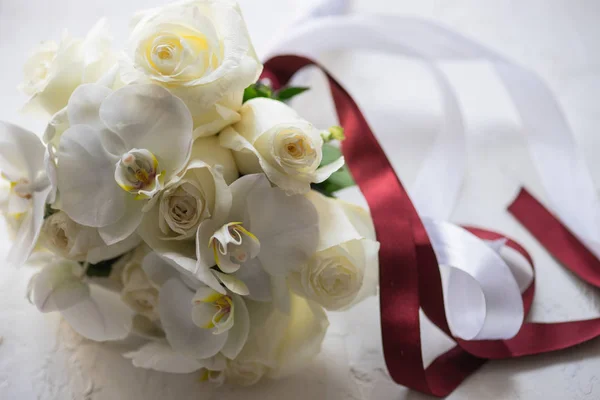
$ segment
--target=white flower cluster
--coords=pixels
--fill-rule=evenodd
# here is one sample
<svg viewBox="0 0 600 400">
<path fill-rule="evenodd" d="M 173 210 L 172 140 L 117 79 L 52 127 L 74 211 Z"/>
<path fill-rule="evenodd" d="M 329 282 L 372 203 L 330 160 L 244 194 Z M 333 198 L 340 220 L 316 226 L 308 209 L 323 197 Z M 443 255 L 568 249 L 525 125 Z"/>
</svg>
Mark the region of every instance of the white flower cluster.
<svg viewBox="0 0 600 400">
<path fill-rule="evenodd" d="M 264 376 L 277 377 L 289 374 L 318 353 L 328 324 L 325 310 L 343 310 L 377 291 L 378 243 L 367 211 L 311 190 L 311 184 L 326 181 L 344 162 L 342 157 L 322 167 L 323 141 L 320 131 L 284 103 L 271 98 L 257 98 L 243 102 L 244 89 L 258 81 L 261 70 L 238 5 L 227 0 L 188 0 L 137 14 L 124 53 L 113 53 L 103 21 L 96 25 L 83 41 L 66 37 L 58 44 L 45 42 L 26 64 L 24 89 L 31 97 L 26 109 L 45 111 L 52 116 L 41 142 L 35 134 L 7 123 L 0 123 L 0 165 L 7 195 L 1 203 L 3 213 L 14 233 L 15 241 L 9 257 L 12 264 L 23 264 L 34 251 L 52 255 L 30 282 L 28 296 L 41 312 L 58 311 L 82 335 L 96 341 L 120 340 L 133 333 L 149 340 L 143 347 L 125 354 L 135 366 L 175 373 L 201 371 L 204 380 L 252 385 Z"/>
</svg>

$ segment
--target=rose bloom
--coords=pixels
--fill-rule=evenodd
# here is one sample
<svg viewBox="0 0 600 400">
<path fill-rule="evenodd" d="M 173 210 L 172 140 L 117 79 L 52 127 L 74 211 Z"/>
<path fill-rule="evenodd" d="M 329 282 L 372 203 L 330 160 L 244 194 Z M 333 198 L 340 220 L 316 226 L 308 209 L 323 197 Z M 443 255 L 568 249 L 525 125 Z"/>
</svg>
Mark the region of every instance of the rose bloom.
<svg viewBox="0 0 600 400">
<path fill-rule="evenodd" d="M 290 194 L 304 194 L 310 190 L 310 184 L 322 182 L 344 165 L 343 157 L 321 168 L 323 140 L 319 131 L 307 121 L 302 119 L 293 109 L 279 101 L 263 98 L 257 98 L 246 102 L 240 111 L 242 118 L 239 122 L 225 129 L 220 135 L 221 144 L 225 147 L 232 149 L 239 169 L 242 174 L 264 172 L 271 182 Z"/>
<path fill-rule="evenodd" d="M 318 250 L 300 271 L 292 275 L 290 282 L 296 290 L 329 310 L 340 310 L 345 309 L 359 302 L 368 296 L 376 294 L 378 277 L 378 259 L 379 243 L 375 241 L 374 226 L 368 213 L 360 207 L 337 199 L 328 198 L 312 191 L 307 196 L 315 206 L 319 215 L 319 226 L 320 234 Z"/>
<path fill-rule="evenodd" d="M 41 111 L 50 115 L 54 114 L 66 106 L 71 94 L 80 84 L 96 82 L 116 64 L 117 58 L 110 48 L 112 38 L 107 33 L 106 22 L 103 18 L 93 27 L 84 39 L 72 38 L 66 33 L 60 42 L 48 41 L 41 43 L 27 61 L 24 67 L 24 80 L 18 88 L 26 94 L 31 96 L 24 108 L 27 111 Z"/>
<path fill-rule="evenodd" d="M 134 26 L 128 42 L 126 55 L 121 62 L 121 79 L 125 84 L 147 82 L 163 85 L 185 101 L 194 119 L 195 137 L 212 135 L 239 119 L 238 111 L 242 103 L 244 89 L 256 81 L 262 69 L 250 40 L 240 9 L 236 2 L 227 0 L 189 0 L 142 12 L 134 22 Z"/>
<path fill-rule="evenodd" d="M 124 266 L 121 275 L 123 287 L 121 294 L 121 299 L 135 311 L 153 321 L 159 318 L 157 309 L 159 289 L 148 277 L 142 268 L 142 262 L 148 251 L 146 247 L 142 245 L 137 248 L 131 258 Z"/>
</svg>

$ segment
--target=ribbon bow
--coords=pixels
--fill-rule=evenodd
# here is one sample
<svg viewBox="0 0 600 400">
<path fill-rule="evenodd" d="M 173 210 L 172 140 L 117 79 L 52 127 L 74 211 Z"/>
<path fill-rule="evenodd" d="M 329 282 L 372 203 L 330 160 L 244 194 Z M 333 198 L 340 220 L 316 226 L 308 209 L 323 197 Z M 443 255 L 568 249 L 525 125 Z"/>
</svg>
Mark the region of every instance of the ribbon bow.
<svg viewBox="0 0 600 400">
<path fill-rule="evenodd" d="M 443 243 L 445 235 L 454 228 L 420 218 L 407 193 L 357 105 L 343 87 L 321 66 L 307 58 L 296 56 L 278 56 L 266 62 L 263 76 L 270 79 L 275 88 L 285 85 L 297 71 L 313 64 L 326 74 L 338 117 L 346 136 L 342 149 L 351 172 L 368 203 L 380 243 L 380 306 L 384 355 L 390 375 L 397 383 L 425 393 L 441 397 L 448 395 L 465 379 L 488 360 L 538 354 L 567 348 L 587 341 L 600 335 L 600 318 L 588 320 L 554 323 L 523 323 L 522 315 L 518 322 L 518 333 L 512 339 L 498 340 L 465 340 L 453 335 L 446 316 L 437 252 L 441 262 L 445 256 L 442 245 L 436 249 L 434 242 Z M 588 283 L 600 287 L 600 261 L 554 216 L 539 202 L 523 189 L 508 210 L 566 267 Z M 456 346 L 438 357 L 425 369 L 423 363 L 420 330 L 419 309 L 439 328 L 457 342 Z M 533 269 L 533 261 L 527 252 L 517 243 L 498 233 L 476 228 L 468 228 L 457 235 L 462 240 L 471 240 L 473 235 L 482 240 L 507 239 L 505 244 L 525 257 Z M 533 278 L 522 294 L 524 316 L 530 311 L 534 293 Z M 489 268 L 501 266 L 491 258 Z M 484 325 L 477 329 L 499 329 Z"/>
</svg>

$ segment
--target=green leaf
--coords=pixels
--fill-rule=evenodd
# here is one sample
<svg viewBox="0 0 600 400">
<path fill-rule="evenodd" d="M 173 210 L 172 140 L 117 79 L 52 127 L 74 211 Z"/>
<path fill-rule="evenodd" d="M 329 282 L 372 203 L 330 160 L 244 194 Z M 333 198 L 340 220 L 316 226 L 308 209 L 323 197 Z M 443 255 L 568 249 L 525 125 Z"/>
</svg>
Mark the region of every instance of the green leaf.
<svg viewBox="0 0 600 400">
<path fill-rule="evenodd" d="M 334 185 L 340 190 L 345 188 L 350 187 L 355 185 L 355 181 L 353 179 L 347 166 L 343 166 L 341 169 L 335 172 L 326 180 L 329 184 Z"/>
<path fill-rule="evenodd" d="M 275 93 L 275 97 L 277 100 L 284 101 L 290 100 L 292 98 L 310 89 L 311 88 L 305 87 L 286 87 L 281 89 Z"/>
<path fill-rule="evenodd" d="M 46 219 L 55 213 L 59 211 L 55 209 L 49 204 L 46 204 L 45 207 L 44 215 L 44 219 Z"/>
<path fill-rule="evenodd" d="M 320 166 L 328 165 L 342 156 L 341 150 L 337 147 L 334 146 L 330 144 L 324 144 L 322 147 L 322 153 L 323 155 L 322 160 Z"/>
<path fill-rule="evenodd" d="M 321 183 L 312 185 L 312 189 L 313 189 L 329 197 L 335 197 L 334 195 L 337 191 L 356 185 L 351 175 L 347 166 L 343 166 L 341 169 L 335 172 L 325 181 Z"/>
<path fill-rule="evenodd" d="M 112 259 L 102 261 L 98 263 L 94 264 L 89 264 L 89 265 L 86 271 L 86 275 L 92 277 L 107 277 L 110 275 L 113 265 L 123 256 L 119 256 Z"/>
<path fill-rule="evenodd" d="M 243 99 L 243 103 L 254 98 L 262 97 L 267 98 L 273 98 L 273 92 L 271 88 L 267 86 L 260 83 L 255 84 L 251 85 L 245 89 Z"/>
</svg>

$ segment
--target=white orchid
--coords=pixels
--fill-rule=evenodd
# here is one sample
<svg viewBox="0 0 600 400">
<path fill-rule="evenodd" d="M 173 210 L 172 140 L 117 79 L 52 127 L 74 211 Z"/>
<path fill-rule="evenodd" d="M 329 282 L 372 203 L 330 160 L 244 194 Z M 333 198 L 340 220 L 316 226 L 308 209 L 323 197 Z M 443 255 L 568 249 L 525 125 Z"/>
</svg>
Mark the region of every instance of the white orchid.
<svg viewBox="0 0 600 400">
<path fill-rule="evenodd" d="M 281 189 L 271 187 L 269 182 L 263 174 L 243 176 L 231 185 L 233 200 L 229 213 L 220 219 L 208 219 L 201 223 L 198 230 L 196 244 L 198 261 L 194 273 L 213 289 L 220 293 L 225 293 L 223 286 L 236 293 L 246 295 L 255 300 L 267 301 L 273 298 L 272 289 L 279 290 L 290 272 L 299 269 L 315 251 L 318 238 L 318 218 L 314 206 L 302 196 L 287 196 Z"/>
<path fill-rule="evenodd" d="M 253 302 L 249 304 L 248 309 L 251 327 L 246 344 L 238 356 L 232 360 L 227 360 L 226 369 L 216 369 L 207 367 L 202 377 L 206 380 L 219 384 L 223 381 L 243 386 L 249 386 L 254 384 L 264 377 L 279 378 L 289 375 L 306 366 L 320 351 L 322 342 L 329 325 L 327 317 L 323 309 L 315 303 L 292 292 L 290 296 L 290 307 L 289 312 L 283 312 L 272 303 L 261 303 Z"/>
<path fill-rule="evenodd" d="M 124 87 L 114 92 L 104 86 L 91 84 L 79 86 L 70 99 L 67 109 L 70 127 L 61 137 L 58 152 L 58 186 L 61 202 L 61 209 L 79 224 L 98 228 L 99 234 L 107 244 L 116 243 L 128 237 L 136 230 L 142 219 L 143 212 L 151 207 L 155 196 L 163 187 L 165 182 L 182 170 L 188 161 L 192 144 L 192 119 L 185 104 L 162 87 L 154 85 L 133 85 Z"/>
<path fill-rule="evenodd" d="M 218 293 L 191 276 L 185 271 L 175 268 L 156 253 L 151 253 L 143 260 L 143 268 L 149 278 L 160 287 L 158 309 L 162 326 L 166 335 L 166 339 L 175 351 L 195 359 L 206 360 L 221 354 L 230 359 L 237 357 L 247 339 L 249 328 L 249 319 L 245 300 L 240 296 L 232 292 Z"/>
<path fill-rule="evenodd" d="M 43 313 L 58 311 L 74 330 L 86 338 L 97 341 L 121 340 L 127 337 L 131 330 L 133 312 L 121 301 L 119 295 L 99 285 L 90 285 L 85 279 L 85 268 L 77 262 L 63 259 L 56 259 L 31 278 L 28 289 L 28 296 L 30 300 Z"/>
<path fill-rule="evenodd" d="M 240 173 L 247 174 L 264 172 L 269 180 L 289 194 L 304 194 L 310 190 L 310 184 L 323 182 L 333 173 L 343 166 L 344 162 L 343 156 L 328 165 L 319 168 L 323 156 L 322 151 L 323 141 L 320 131 L 307 121 L 302 119 L 294 110 L 280 101 L 264 98 L 256 98 L 246 102 L 240 111 L 242 118 L 239 122 L 225 129 L 220 135 L 221 145 L 233 150 Z"/>
<path fill-rule="evenodd" d="M 65 107 L 70 96 L 77 87 L 82 84 L 95 82 L 109 70 L 117 62 L 117 58 L 110 48 L 112 39 L 107 32 L 106 19 L 101 19 L 90 31 L 84 39 L 72 38 L 65 32 L 59 44 L 53 41 L 43 42 L 27 61 L 24 68 L 25 81 L 20 85 L 20 89 L 31 97 L 25 106 L 25 110 L 42 111 L 51 115 Z"/>
<path fill-rule="evenodd" d="M 337 199 L 328 198 L 312 190 L 307 197 L 319 212 L 320 230 L 319 243 L 316 252 L 299 272 L 294 273 L 290 278 L 290 284 L 300 293 L 329 310 L 340 310 L 345 309 L 377 293 L 378 275 L 378 258 L 379 244 L 375 239 L 375 232 L 372 220 L 367 211 L 360 207 Z"/>
<path fill-rule="evenodd" d="M 38 137 L 34 133 L 8 123 L 0 122 L 0 170 L 3 178 L 10 182 L 10 190 L 7 202 L 7 215 L 19 221 L 19 227 L 12 248 L 8 256 L 8 261 L 13 264 L 20 265 L 26 261 L 31 253 L 37 241 L 43 222 L 46 203 L 52 188 L 46 169 L 44 161 L 45 148 Z"/>
<path fill-rule="evenodd" d="M 244 89 L 257 80 L 262 69 L 250 40 L 240 9 L 236 2 L 227 0 L 188 0 L 139 13 L 134 23 L 127 47 L 126 55 L 121 61 L 121 78 L 126 84 L 151 82 L 163 85 L 185 101 L 194 117 L 195 137 L 212 135 L 239 119 L 238 111 L 241 106 Z"/>
</svg>

